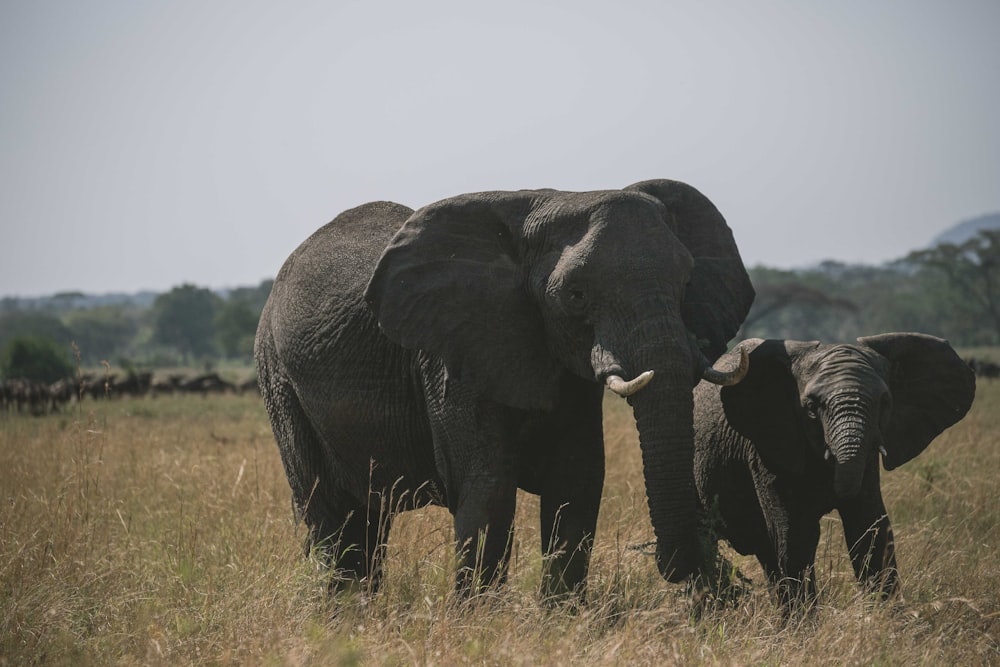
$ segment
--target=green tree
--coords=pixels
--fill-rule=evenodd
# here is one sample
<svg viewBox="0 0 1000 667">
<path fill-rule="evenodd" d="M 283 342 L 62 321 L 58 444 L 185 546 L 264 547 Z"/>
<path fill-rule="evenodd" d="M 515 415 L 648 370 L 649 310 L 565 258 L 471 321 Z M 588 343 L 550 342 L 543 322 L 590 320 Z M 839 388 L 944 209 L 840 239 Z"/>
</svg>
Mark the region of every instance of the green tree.
<svg viewBox="0 0 1000 667">
<path fill-rule="evenodd" d="M 69 330 L 58 317 L 47 313 L 21 310 L 12 310 L 0 316 L 0 348 L 4 347 L 9 341 L 19 336 L 35 336 L 47 338 L 61 344 L 69 345 L 72 340 L 72 336 Z"/>
<path fill-rule="evenodd" d="M 243 358 L 247 359 L 252 358 L 254 339 L 259 318 L 259 313 L 248 303 L 230 298 L 221 308 L 215 318 L 216 341 L 223 355 L 228 358 Z"/>
<path fill-rule="evenodd" d="M 190 284 L 184 284 L 156 297 L 153 307 L 153 341 L 160 344 L 173 347 L 186 356 L 205 357 L 214 354 L 214 319 L 221 300 L 210 290 Z"/>
<path fill-rule="evenodd" d="M 0 357 L 0 372 L 7 378 L 22 378 L 49 383 L 70 376 L 74 373 L 74 365 L 70 357 L 68 347 L 60 345 L 51 339 L 43 337 L 21 335 L 13 338 L 6 344 Z"/>
<path fill-rule="evenodd" d="M 960 245 L 944 243 L 930 249 L 912 252 L 907 258 L 910 263 L 937 271 L 944 275 L 957 298 L 956 303 L 964 307 L 955 308 L 956 313 L 964 311 L 977 319 L 989 330 L 992 340 L 982 341 L 988 343 L 1000 343 L 1000 230 L 982 230 L 979 234 Z"/>
<path fill-rule="evenodd" d="M 838 309 L 843 312 L 855 313 L 859 310 L 858 306 L 849 300 L 828 295 L 824 290 L 809 286 L 794 278 L 786 278 L 775 282 L 768 282 L 755 286 L 756 296 L 752 309 L 743 323 L 741 337 L 749 337 L 748 331 L 758 330 L 768 337 L 789 337 L 779 329 L 784 325 L 796 325 L 803 319 L 813 322 L 824 319 L 819 315 L 829 315 L 823 311 Z M 812 337 L 815 335 L 799 334 L 801 336 Z M 797 328 L 802 331 L 801 325 Z"/>
<path fill-rule="evenodd" d="M 259 315 L 266 301 L 270 294 L 273 284 L 273 279 L 266 279 L 255 287 L 244 287 L 233 289 L 228 296 L 228 301 L 238 301 L 246 304 Z"/>
<path fill-rule="evenodd" d="M 138 325 L 134 318 L 121 307 L 110 306 L 71 311 L 66 317 L 68 327 L 83 359 L 87 362 L 93 364 L 121 356 L 133 342 L 138 331 Z"/>
</svg>

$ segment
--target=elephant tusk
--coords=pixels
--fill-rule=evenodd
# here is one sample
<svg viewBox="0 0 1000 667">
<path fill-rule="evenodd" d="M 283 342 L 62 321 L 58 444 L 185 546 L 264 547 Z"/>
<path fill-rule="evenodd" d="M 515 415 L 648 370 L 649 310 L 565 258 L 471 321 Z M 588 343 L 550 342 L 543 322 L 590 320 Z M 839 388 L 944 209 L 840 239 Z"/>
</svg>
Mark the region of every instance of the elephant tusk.
<svg viewBox="0 0 1000 667">
<path fill-rule="evenodd" d="M 648 384 L 653 377 L 654 373 L 652 370 L 648 370 L 630 381 L 625 381 L 620 376 L 612 375 L 607 378 L 606 384 L 609 389 L 621 397 L 628 397 L 636 393 Z"/>
<path fill-rule="evenodd" d="M 826 448 L 824 456 L 824 460 L 827 461 L 832 457 L 832 452 L 833 451 L 828 448 Z"/>
<path fill-rule="evenodd" d="M 884 445 L 880 445 L 879 447 L 879 451 L 883 458 L 888 458 L 888 453 Z"/>
<path fill-rule="evenodd" d="M 722 386 L 730 386 L 740 383 L 746 376 L 749 369 L 749 360 L 748 355 L 745 349 L 740 347 L 740 361 L 738 367 L 731 371 L 720 371 L 710 366 L 706 366 L 702 373 L 702 378 L 711 383 Z"/>
</svg>

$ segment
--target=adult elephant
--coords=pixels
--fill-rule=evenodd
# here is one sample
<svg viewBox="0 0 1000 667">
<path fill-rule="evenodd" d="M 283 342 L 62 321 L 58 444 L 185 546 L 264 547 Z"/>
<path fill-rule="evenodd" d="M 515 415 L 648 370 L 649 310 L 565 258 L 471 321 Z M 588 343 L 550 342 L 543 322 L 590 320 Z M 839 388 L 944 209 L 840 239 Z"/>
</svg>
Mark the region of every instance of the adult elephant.
<svg viewBox="0 0 1000 667">
<path fill-rule="evenodd" d="M 886 470 L 891 470 L 920 454 L 936 436 L 965 416 L 975 395 L 975 375 L 944 339 L 916 333 L 894 333 L 858 338 L 858 345 L 752 339 L 741 342 L 729 355 L 749 353 L 750 371 L 741 384 L 720 389 L 703 383 L 695 390 L 696 439 L 695 474 L 699 497 L 715 525 L 716 535 L 726 538 L 739 553 L 756 556 L 785 609 L 815 597 L 812 575 L 822 516 L 835 509 L 839 511 L 855 576 L 867 590 L 886 598 L 899 588 L 892 529 L 880 489 L 879 454 Z"/>
<path fill-rule="evenodd" d="M 639 428 L 650 514 L 659 545 L 658 569 L 672 582 L 686 578 L 697 566 L 696 497 L 693 480 L 692 387 L 702 375 L 724 383 L 736 379 L 710 367 L 740 326 L 754 295 L 728 225 L 713 204 L 694 188 L 676 181 L 652 180 L 614 191 L 568 192 L 549 190 L 465 194 L 416 210 L 387 202 L 370 203 L 343 213 L 304 242 L 281 268 L 260 319 L 255 348 L 260 385 L 297 507 L 309 527 L 312 544 L 321 544 L 342 574 L 378 585 L 390 521 L 395 512 L 435 502 L 451 511 L 460 555 L 458 589 L 467 591 L 505 578 L 517 487 L 541 496 L 545 594 L 583 593 L 604 478 L 601 408 L 604 384 L 631 400 Z"/>
</svg>

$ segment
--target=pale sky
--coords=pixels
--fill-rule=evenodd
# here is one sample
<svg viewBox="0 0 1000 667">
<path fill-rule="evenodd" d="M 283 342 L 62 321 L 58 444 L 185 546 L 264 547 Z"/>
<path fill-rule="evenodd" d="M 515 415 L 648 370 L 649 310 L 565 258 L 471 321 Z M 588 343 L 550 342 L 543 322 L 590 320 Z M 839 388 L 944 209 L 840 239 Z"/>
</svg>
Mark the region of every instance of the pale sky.
<svg viewBox="0 0 1000 667">
<path fill-rule="evenodd" d="M 314 230 L 347 208 L 381 198 L 416 207 L 462 192 L 547 187 L 570 190 L 617 188 L 652 177 L 688 181 L 712 199 L 728 220 L 747 264 L 798 268 L 826 259 L 870 264 L 898 258 L 958 222 L 1000 209 L 1000 3 L 995 0 L 656 1 L 548 1 L 544 0 L 327 2 L 72 0 L 0 1 L 0 295 L 32 296 L 72 290 L 94 293 L 168 289 L 185 282 L 213 288 L 253 285 L 274 275 L 288 254 Z"/>
</svg>

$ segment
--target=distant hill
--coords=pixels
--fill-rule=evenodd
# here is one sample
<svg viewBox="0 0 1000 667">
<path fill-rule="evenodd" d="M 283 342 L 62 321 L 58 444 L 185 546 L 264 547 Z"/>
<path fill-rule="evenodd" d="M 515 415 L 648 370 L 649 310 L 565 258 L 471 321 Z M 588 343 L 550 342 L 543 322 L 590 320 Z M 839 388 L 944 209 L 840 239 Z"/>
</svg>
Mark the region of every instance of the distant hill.
<svg viewBox="0 0 1000 667">
<path fill-rule="evenodd" d="M 994 213 L 961 222 L 936 236 L 929 245 L 934 246 L 944 243 L 959 245 L 973 237 L 982 230 L 986 229 L 995 230 L 1000 229 L 1000 213 Z"/>
</svg>

